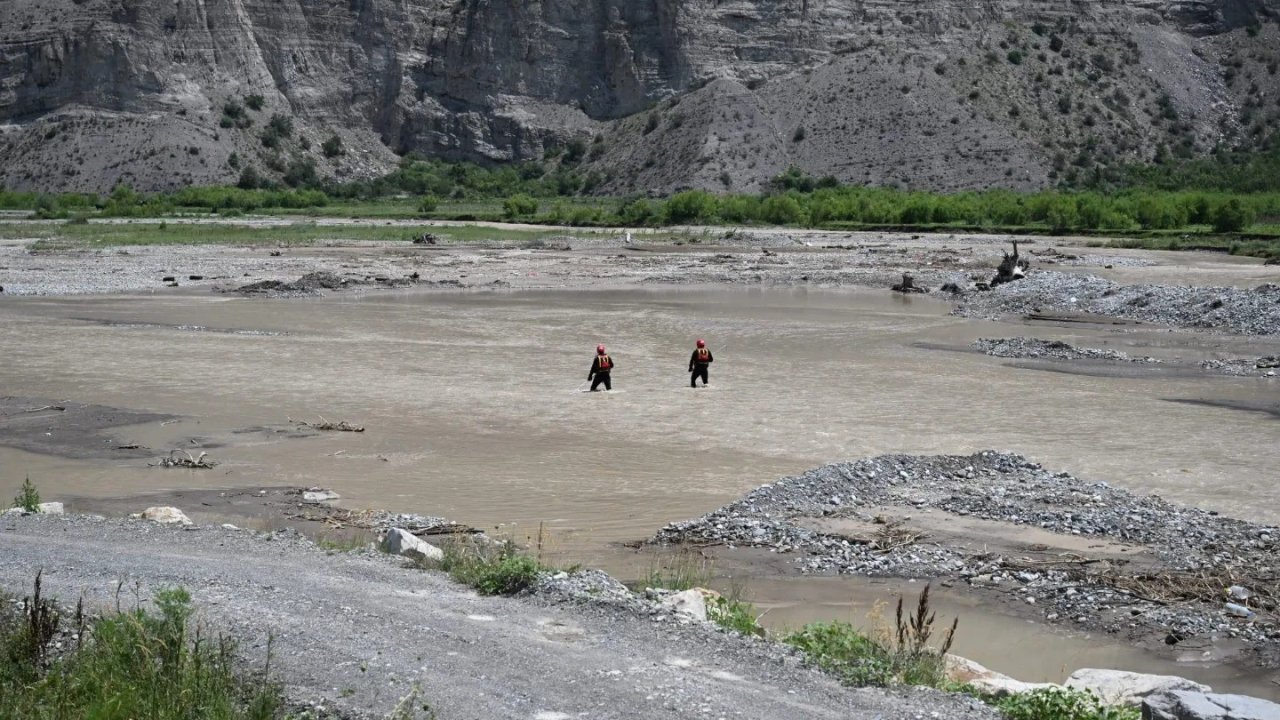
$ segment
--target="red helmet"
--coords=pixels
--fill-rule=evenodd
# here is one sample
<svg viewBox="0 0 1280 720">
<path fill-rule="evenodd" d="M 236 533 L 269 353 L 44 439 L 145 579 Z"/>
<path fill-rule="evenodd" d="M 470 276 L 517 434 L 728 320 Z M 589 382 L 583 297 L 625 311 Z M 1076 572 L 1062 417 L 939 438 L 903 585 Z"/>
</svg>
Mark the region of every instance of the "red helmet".
<svg viewBox="0 0 1280 720">
<path fill-rule="evenodd" d="M 602 354 L 601 355 L 605 354 L 606 350 L 605 346 L 602 344 L 598 344 L 596 349 L 598 354 Z"/>
<path fill-rule="evenodd" d="M 702 339 L 698 339 L 696 342 L 696 346 L 699 348 L 704 348 L 705 346 L 705 341 Z"/>
</svg>

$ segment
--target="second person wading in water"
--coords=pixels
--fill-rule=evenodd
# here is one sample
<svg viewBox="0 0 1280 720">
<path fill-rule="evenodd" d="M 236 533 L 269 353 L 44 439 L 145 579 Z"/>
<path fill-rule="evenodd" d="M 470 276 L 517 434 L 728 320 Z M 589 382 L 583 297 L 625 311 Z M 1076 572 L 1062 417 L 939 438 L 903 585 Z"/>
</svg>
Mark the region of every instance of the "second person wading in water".
<svg viewBox="0 0 1280 720">
<path fill-rule="evenodd" d="M 615 365 L 610 357 L 606 352 L 605 345 L 601 344 L 597 346 L 597 355 L 594 360 L 587 379 L 593 381 L 590 390 L 593 392 L 597 391 L 599 385 L 603 384 L 606 390 L 611 390 L 611 379 L 610 374 Z"/>
<path fill-rule="evenodd" d="M 691 387 L 697 388 L 697 379 L 701 377 L 704 388 L 708 383 L 709 370 L 708 365 L 714 361 L 711 351 L 707 348 L 704 340 L 698 339 L 696 342 L 696 347 L 690 359 L 689 366 L 689 371 L 691 374 Z"/>
</svg>

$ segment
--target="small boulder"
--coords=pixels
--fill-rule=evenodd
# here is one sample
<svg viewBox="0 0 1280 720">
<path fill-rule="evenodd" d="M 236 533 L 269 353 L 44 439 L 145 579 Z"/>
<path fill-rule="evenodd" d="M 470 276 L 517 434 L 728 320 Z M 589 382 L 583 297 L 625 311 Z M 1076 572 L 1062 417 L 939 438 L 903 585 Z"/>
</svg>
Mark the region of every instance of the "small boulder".
<svg viewBox="0 0 1280 720">
<path fill-rule="evenodd" d="M 1179 690 L 1151 694 L 1142 703 L 1142 720 L 1275 720 L 1280 717 L 1280 704 L 1266 700 L 1240 695 L 1218 694 Z"/>
<path fill-rule="evenodd" d="M 944 657 L 946 678 L 955 683 L 968 683 L 978 679 L 989 679 L 993 678 L 1006 679 L 1013 679 L 1008 676 L 991 670 L 973 660 L 949 653 Z"/>
<path fill-rule="evenodd" d="M 51 515 L 61 515 L 65 514 L 64 504 L 60 502 L 46 502 L 44 503 L 40 503 L 37 507 L 37 513 Z"/>
<path fill-rule="evenodd" d="M 664 598 L 660 603 L 662 607 L 674 613 L 700 620 L 707 620 L 707 602 L 716 598 L 720 598 L 720 594 L 712 590 L 701 588 L 694 588 L 672 594 Z"/>
<path fill-rule="evenodd" d="M 157 506 L 148 508 L 142 512 L 133 516 L 139 518 L 162 524 L 180 524 L 185 526 L 194 524 L 181 510 L 173 507 Z"/>
<path fill-rule="evenodd" d="M 417 560 L 440 561 L 445 555 L 441 549 L 424 541 L 410 533 L 400 528 L 391 528 L 382 540 L 380 547 L 384 552 Z"/>
<path fill-rule="evenodd" d="M 311 503 L 317 503 L 330 501 L 339 499 L 340 495 L 330 490 L 317 488 L 304 491 L 302 495 L 304 502 Z"/>
<path fill-rule="evenodd" d="M 1140 706 L 1144 698 L 1154 693 L 1170 691 L 1180 691 L 1211 692 L 1211 687 L 1176 676 L 1147 674 L 1111 669 L 1082 668 L 1072 673 L 1065 682 L 1066 687 L 1093 692 L 1106 705 Z"/>
</svg>

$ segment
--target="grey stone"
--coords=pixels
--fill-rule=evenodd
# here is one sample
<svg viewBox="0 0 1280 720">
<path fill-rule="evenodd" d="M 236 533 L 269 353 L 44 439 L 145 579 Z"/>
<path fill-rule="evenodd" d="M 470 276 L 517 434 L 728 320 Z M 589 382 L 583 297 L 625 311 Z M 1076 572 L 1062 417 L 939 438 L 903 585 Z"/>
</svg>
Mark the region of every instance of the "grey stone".
<svg viewBox="0 0 1280 720">
<path fill-rule="evenodd" d="M 1213 689 L 1208 686 L 1177 676 L 1146 674 L 1120 670 L 1089 668 L 1083 668 L 1072 673 L 1064 684 L 1070 688 L 1090 691 L 1106 704 L 1138 707 L 1144 698 L 1155 693 L 1178 690 L 1182 691 L 1209 692 Z"/>
<path fill-rule="evenodd" d="M 1270 701 L 1241 695 L 1207 693 L 1188 691 L 1171 691 L 1151 695 L 1142 704 L 1142 720 L 1280 720 L 1280 705 Z"/>
<path fill-rule="evenodd" d="M 441 549 L 424 541 L 403 529 L 397 528 L 390 528 L 382 540 L 380 547 L 384 552 L 417 560 L 436 561 L 443 559 L 444 554 Z"/>
</svg>

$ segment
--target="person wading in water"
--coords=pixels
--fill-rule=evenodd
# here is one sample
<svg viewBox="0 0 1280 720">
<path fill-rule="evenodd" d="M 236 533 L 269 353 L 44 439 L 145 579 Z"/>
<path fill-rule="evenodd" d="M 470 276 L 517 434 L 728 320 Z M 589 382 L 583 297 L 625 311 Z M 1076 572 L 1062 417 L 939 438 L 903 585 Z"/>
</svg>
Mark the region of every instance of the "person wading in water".
<svg viewBox="0 0 1280 720">
<path fill-rule="evenodd" d="M 616 365 L 607 353 L 604 345 L 600 343 L 597 347 L 597 355 L 594 360 L 587 379 L 593 382 L 590 389 L 593 393 L 598 390 L 598 385 L 603 384 L 606 390 L 611 390 L 611 371 Z"/>
<path fill-rule="evenodd" d="M 696 342 L 696 348 L 691 356 L 689 364 L 689 371 L 691 374 L 691 387 L 697 388 L 697 379 L 701 377 L 704 387 L 708 384 L 709 370 L 709 364 L 714 361 L 711 351 L 707 348 L 704 340 L 698 339 Z"/>
</svg>

